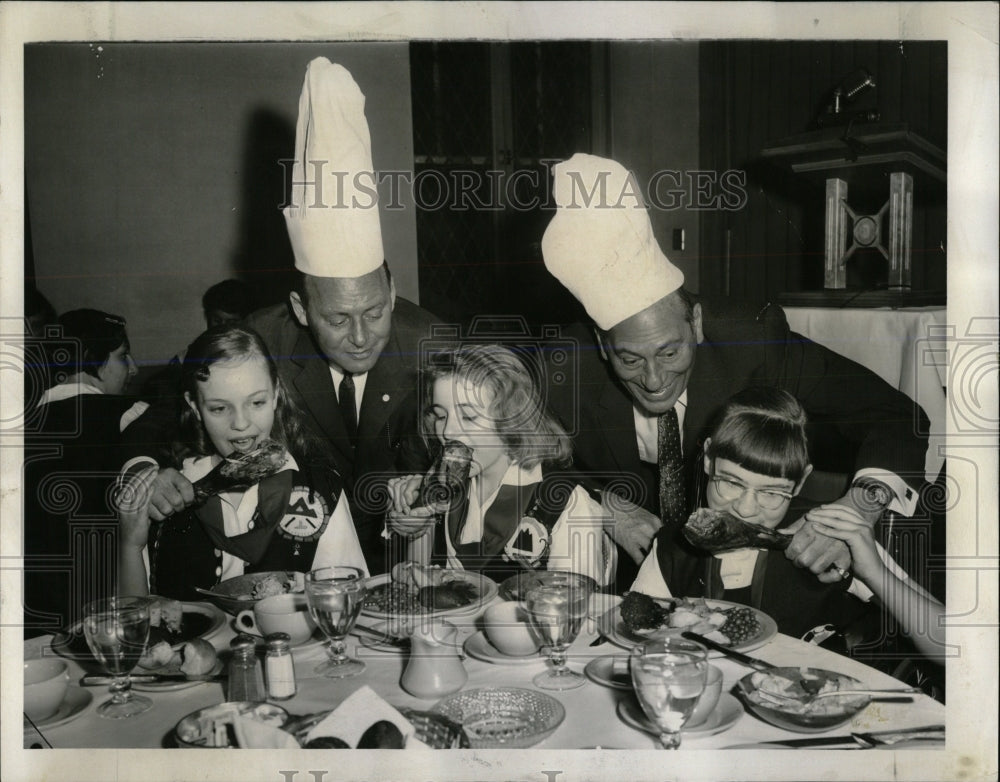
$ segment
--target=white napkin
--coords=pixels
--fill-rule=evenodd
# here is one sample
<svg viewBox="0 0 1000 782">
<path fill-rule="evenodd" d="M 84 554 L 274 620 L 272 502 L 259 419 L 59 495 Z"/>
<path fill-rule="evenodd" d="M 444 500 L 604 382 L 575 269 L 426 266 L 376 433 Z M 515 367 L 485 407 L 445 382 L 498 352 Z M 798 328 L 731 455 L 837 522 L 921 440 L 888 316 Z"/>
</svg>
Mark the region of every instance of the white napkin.
<svg viewBox="0 0 1000 782">
<path fill-rule="evenodd" d="M 356 747 L 365 731 L 376 722 L 387 721 L 396 726 L 404 737 L 406 749 L 429 747 L 417 738 L 413 726 L 401 713 L 372 690 L 370 686 L 363 685 L 349 696 L 325 718 L 314 726 L 307 735 L 305 743 L 319 737 L 335 737 L 341 739 L 351 747 Z"/>
<path fill-rule="evenodd" d="M 301 746 L 290 733 L 270 725 L 265 724 L 251 718 L 239 716 L 233 720 L 234 732 L 237 746 L 241 748 L 266 749 L 297 749 Z"/>
</svg>

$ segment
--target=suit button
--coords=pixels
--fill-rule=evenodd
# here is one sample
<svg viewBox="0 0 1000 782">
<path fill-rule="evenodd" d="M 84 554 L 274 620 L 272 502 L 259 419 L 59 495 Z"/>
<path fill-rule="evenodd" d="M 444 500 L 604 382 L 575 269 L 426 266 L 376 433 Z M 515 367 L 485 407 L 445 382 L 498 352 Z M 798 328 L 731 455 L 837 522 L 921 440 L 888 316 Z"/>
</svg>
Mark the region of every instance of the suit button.
<svg viewBox="0 0 1000 782">
<path fill-rule="evenodd" d="M 218 565 L 215 569 L 215 573 L 216 577 L 217 577 L 221 576 L 222 572 L 222 567 Z"/>
</svg>

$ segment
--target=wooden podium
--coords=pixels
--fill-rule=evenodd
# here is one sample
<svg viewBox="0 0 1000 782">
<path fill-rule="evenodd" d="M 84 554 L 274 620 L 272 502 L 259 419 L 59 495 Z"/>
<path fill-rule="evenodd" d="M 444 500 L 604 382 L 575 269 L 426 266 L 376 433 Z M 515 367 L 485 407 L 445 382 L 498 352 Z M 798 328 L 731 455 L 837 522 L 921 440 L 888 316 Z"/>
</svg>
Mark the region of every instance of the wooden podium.
<svg viewBox="0 0 1000 782">
<path fill-rule="evenodd" d="M 944 151 L 908 129 L 907 125 L 856 124 L 829 128 L 781 139 L 761 150 L 761 157 L 786 168 L 798 175 L 825 182 L 825 263 L 824 286 L 827 291 L 846 289 L 846 262 L 857 249 L 870 248 L 878 250 L 889 262 L 889 293 L 908 293 L 911 287 L 911 243 L 914 190 L 942 189 L 946 181 L 946 155 Z M 873 214 L 857 213 L 848 203 L 849 186 L 869 191 L 879 187 L 884 194 L 888 175 L 888 196 L 880 209 Z"/>
</svg>

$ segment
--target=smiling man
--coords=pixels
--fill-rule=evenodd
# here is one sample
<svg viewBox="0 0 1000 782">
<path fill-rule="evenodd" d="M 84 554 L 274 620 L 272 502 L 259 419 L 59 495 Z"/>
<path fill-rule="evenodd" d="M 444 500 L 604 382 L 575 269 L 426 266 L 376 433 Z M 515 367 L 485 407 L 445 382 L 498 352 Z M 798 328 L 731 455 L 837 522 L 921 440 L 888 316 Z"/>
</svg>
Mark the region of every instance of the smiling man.
<svg viewBox="0 0 1000 782">
<path fill-rule="evenodd" d="M 854 486 L 837 501 L 858 508 L 874 523 L 886 506 L 910 516 L 915 507 L 926 451 L 926 418 L 918 406 L 865 368 L 791 332 L 780 307 L 753 307 L 728 300 L 697 300 L 683 288 L 684 275 L 658 247 L 644 203 L 627 184 L 632 175 L 617 162 L 581 153 L 555 167 L 553 191 L 558 208 L 541 242 L 546 266 L 586 308 L 592 327 L 569 333 L 579 341 L 579 373 L 575 396 L 552 387 L 549 401 L 574 435 L 575 468 L 591 474 L 597 482 L 631 486 L 634 505 L 604 491 L 604 505 L 612 520 L 609 531 L 630 557 L 619 557 L 619 587 L 627 587 L 636 571 L 627 564 L 639 560 L 662 522 L 671 536 L 696 504 L 693 467 L 714 415 L 730 395 L 751 385 L 773 385 L 791 392 L 809 413 L 812 462 L 820 469 L 854 474 Z M 845 577 L 851 560 L 844 544 L 813 532 L 807 524 L 798 529 L 786 555 L 827 582 Z"/>
<path fill-rule="evenodd" d="M 386 496 L 380 489 L 393 471 L 423 472 L 430 460 L 418 433 L 416 392 L 420 340 L 429 336 L 434 316 L 398 296 L 384 257 L 378 206 L 369 189 L 356 187 L 357 182 L 374 181 L 370 136 L 364 111 L 365 97 L 347 70 L 320 57 L 309 63 L 300 99 L 292 193 L 284 214 L 299 276 L 289 302 L 257 311 L 244 322 L 263 337 L 293 402 L 302 411 L 307 435 L 341 475 L 357 532 L 371 573 L 382 573 L 392 556 L 382 536 Z M 154 519 L 176 512 L 190 502 L 190 488 L 180 478 L 170 485 L 163 479 L 155 486 L 150 512 Z M 317 172 L 327 175 L 329 201 L 333 202 L 333 184 L 340 179 L 343 189 L 335 203 L 356 205 L 347 209 L 324 202 L 322 184 L 313 180 Z"/>
</svg>

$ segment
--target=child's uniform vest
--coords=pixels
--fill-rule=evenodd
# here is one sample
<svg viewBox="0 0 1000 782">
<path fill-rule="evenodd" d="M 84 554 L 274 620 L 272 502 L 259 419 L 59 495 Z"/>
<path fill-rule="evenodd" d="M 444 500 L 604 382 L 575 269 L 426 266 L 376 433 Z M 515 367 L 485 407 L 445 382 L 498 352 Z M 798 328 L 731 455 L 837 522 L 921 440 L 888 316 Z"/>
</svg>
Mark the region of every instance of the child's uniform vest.
<svg viewBox="0 0 1000 782">
<path fill-rule="evenodd" d="M 149 535 L 150 593 L 182 600 L 201 600 L 194 587 L 209 588 L 218 583 L 222 570 L 222 550 L 244 559 L 244 572 L 289 571 L 308 572 L 311 568 L 319 540 L 329 523 L 342 492 L 339 475 L 320 469 L 308 471 L 284 470 L 262 480 L 258 485 L 258 502 L 247 532 L 231 537 L 225 535 L 221 501 L 216 495 L 197 507 L 189 508 L 159 523 L 153 522 Z"/>
<path fill-rule="evenodd" d="M 848 592 L 852 579 L 823 584 L 808 568 L 799 568 L 780 552 L 760 550 L 755 564 L 750 586 L 738 589 L 726 590 L 720 574 L 721 562 L 715 556 L 692 554 L 683 550 L 684 545 L 668 535 L 660 534 L 656 539 L 657 559 L 664 582 L 669 586 L 672 594 L 679 597 L 702 597 L 731 601 L 759 609 L 775 620 L 780 632 L 798 638 L 817 626 L 829 624 L 844 631 L 850 629 L 856 641 L 866 639 L 876 631 L 880 609 Z"/>
<path fill-rule="evenodd" d="M 439 529 L 434 540 L 433 562 L 448 566 L 446 534 L 458 559 L 466 570 L 478 572 L 498 582 L 526 569 L 546 569 L 551 551 L 553 530 L 567 506 L 572 490 L 567 488 L 567 476 L 555 473 L 544 477 L 541 481 L 523 485 L 501 485 L 494 501 L 484 514 L 482 540 L 464 544 L 458 544 L 468 511 L 468 497 L 464 499 L 446 519 L 446 529 Z"/>
</svg>

